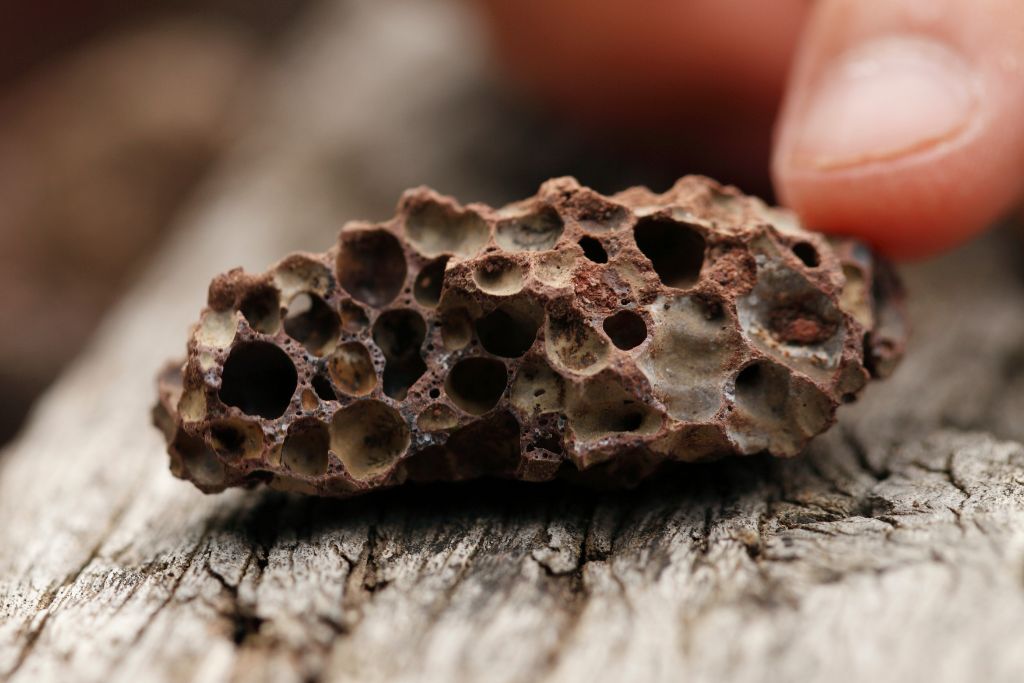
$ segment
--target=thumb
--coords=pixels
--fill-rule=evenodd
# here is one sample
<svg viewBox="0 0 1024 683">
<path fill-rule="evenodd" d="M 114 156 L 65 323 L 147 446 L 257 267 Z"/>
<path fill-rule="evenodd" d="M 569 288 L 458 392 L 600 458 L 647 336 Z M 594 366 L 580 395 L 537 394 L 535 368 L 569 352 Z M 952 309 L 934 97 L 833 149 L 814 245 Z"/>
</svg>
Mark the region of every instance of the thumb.
<svg viewBox="0 0 1024 683">
<path fill-rule="evenodd" d="M 982 230 L 1009 208 L 1024 190 L 1024 2 L 1013 0 L 820 0 L 804 34 L 776 133 L 773 161 L 773 178 L 783 202 L 795 209 L 809 226 L 827 231 L 857 235 L 893 257 L 923 256 L 947 248 Z"/>
</svg>

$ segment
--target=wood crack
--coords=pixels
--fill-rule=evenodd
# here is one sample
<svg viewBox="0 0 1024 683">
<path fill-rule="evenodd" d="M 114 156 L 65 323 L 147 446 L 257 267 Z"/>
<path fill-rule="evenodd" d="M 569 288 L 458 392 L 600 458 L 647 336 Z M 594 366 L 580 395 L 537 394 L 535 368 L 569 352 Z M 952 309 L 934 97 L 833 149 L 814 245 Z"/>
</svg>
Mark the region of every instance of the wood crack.
<svg viewBox="0 0 1024 683">
<path fill-rule="evenodd" d="M 85 571 L 99 556 L 100 551 L 120 522 L 135 496 L 132 492 L 114 510 L 105 528 L 89 551 L 84 561 L 62 579 L 57 586 L 46 590 L 36 605 L 36 614 L 43 613 L 36 626 L 23 634 L 24 642 L 10 670 L 2 674 L 7 678 L 12 678 L 25 663 L 46 627 L 52 613 L 50 609 L 59 594 L 76 583 Z"/>
<path fill-rule="evenodd" d="M 138 644 L 148 629 L 163 611 L 174 599 L 186 576 L 193 565 L 200 552 L 205 547 L 209 531 L 210 525 L 206 523 L 195 545 L 185 557 L 182 570 L 175 578 L 167 595 L 148 616 L 131 641 L 132 645 Z M 129 647 L 125 651 L 125 657 L 130 651 Z"/>
</svg>

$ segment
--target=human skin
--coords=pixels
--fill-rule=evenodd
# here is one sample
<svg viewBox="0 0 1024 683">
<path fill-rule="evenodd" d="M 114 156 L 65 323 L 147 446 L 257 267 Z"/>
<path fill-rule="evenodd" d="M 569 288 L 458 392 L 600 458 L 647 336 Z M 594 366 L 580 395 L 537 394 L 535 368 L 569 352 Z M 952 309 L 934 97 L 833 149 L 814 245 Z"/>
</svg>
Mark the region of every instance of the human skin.
<svg viewBox="0 0 1024 683">
<path fill-rule="evenodd" d="M 642 3 L 613 0 L 477 0 L 490 28 L 498 54 L 513 76 L 567 116 L 628 132 L 679 122 L 687 126 L 720 118 L 732 129 L 710 128 L 706 133 L 726 145 L 752 132 L 766 136 L 768 118 L 774 119 L 770 174 L 780 201 L 797 211 L 808 226 L 824 231 L 858 236 L 895 259 L 917 258 L 949 249 L 981 231 L 1006 212 L 1024 195 L 1024 4 L 1018 0 L 692 0 L 652 0 Z M 687 114 L 696 110 L 708 114 L 699 120 Z"/>
</svg>

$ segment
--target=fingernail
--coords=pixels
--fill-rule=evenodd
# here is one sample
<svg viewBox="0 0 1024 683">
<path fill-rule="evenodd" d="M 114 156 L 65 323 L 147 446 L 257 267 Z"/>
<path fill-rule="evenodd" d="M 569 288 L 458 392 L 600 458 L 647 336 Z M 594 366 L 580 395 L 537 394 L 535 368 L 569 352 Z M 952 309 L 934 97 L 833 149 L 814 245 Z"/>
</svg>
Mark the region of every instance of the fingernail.
<svg viewBox="0 0 1024 683">
<path fill-rule="evenodd" d="M 975 77 L 969 65 L 953 50 L 935 41 L 920 37 L 896 36 L 875 40 L 847 51 L 823 71 L 803 111 L 796 121 L 793 161 L 796 165 L 824 170 L 847 167 L 909 155 L 929 148 L 962 132 L 972 120 L 977 102 Z"/>
</svg>

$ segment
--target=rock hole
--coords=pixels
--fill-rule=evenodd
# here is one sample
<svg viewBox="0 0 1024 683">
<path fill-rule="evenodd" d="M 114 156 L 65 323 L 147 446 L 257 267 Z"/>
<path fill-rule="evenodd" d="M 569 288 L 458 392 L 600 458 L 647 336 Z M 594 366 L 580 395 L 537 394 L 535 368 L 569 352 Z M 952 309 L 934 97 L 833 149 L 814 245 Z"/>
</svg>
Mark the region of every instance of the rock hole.
<svg viewBox="0 0 1024 683">
<path fill-rule="evenodd" d="M 263 285 L 255 288 L 246 294 L 239 307 L 240 311 L 254 330 L 264 334 L 275 334 L 280 326 L 280 299 L 277 289 L 268 285 Z"/>
<path fill-rule="evenodd" d="M 570 286 L 573 274 L 578 258 L 574 250 L 568 249 L 550 252 L 538 256 L 533 262 L 533 276 L 541 282 L 551 287 L 561 288 Z"/>
<path fill-rule="evenodd" d="M 306 292 L 302 292 L 295 295 L 289 303 L 283 324 L 286 333 L 295 340 L 300 342 L 306 350 L 315 355 L 321 356 L 337 341 L 340 331 L 340 320 L 334 310 L 318 295 Z"/>
<path fill-rule="evenodd" d="M 564 229 L 564 224 L 561 218 L 555 210 L 548 206 L 534 213 L 525 216 L 507 219 L 498 223 L 495 240 L 499 246 L 508 251 L 545 251 L 551 249 L 556 244 Z"/>
<path fill-rule="evenodd" d="M 199 388 L 194 388 L 183 392 L 177 404 L 177 410 L 183 421 L 188 422 L 198 422 L 206 418 L 207 404 L 205 392 Z"/>
<path fill-rule="evenodd" d="M 633 349 L 644 341 L 647 335 L 647 328 L 642 316 L 632 311 L 621 311 L 605 319 L 603 329 L 617 348 L 625 350 Z"/>
<path fill-rule="evenodd" d="M 444 281 L 445 268 L 449 258 L 445 256 L 437 259 L 426 265 L 417 276 L 414 286 L 414 297 L 420 305 L 431 308 L 436 307 L 440 300 Z"/>
<path fill-rule="evenodd" d="M 828 397 L 813 384 L 790 373 L 786 367 L 764 360 L 755 362 L 742 369 L 735 379 L 735 409 L 730 420 L 729 433 L 745 454 L 767 449 L 777 455 L 792 455 L 798 453 L 810 437 L 823 431 L 831 422 L 833 407 Z"/>
<path fill-rule="evenodd" d="M 602 264 L 608 262 L 608 256 L 606 251 L 599 240 L 589 236 L 585 236 L 579 240 L 578 244 L 583 250 L 584 256 L 592 262 Z"/>
<path fill-rule="evenodd" d="M 846 336 L 843 314 L 832 299 L 810 282 L 804 273 L 775 262 L 768 262 L 758 266 L 757 282 L 752 291 L 736 299 L 736 310 L 743 333 L 760 351 L 786 365 L 823 380 L 837 368 Z"/>
<path fill-rule="evenodd" d="M 307 389 L 306 389 L 301 392 L 300 403 L 304 412 L 313 412 L 319 407 L 319 401 L 315 393 Z"/>
<path fill-rule="evenodd" d="M 559 410 L 562 406 L 564 387 L 563 379 L 559 376 L 546 364 L 538 360 L 530 360 L 523 364 L 518 371 L 512 385 L 510 397 L 513 404 L 526 414 L 539 414 Z"/>
<path fill-rule="evenodd" d="M 210 426 L 209 435 L 209 441 L 214 450 L 224 458 L 237 459 L 257 457 L 263 449 L 262 431 L 258 425 L 235 419 L 216 421 Z"/>
<path fill-rule="evenodd" d="M 216 486 L 224 483 L 225 471 L 223 464 L 218 460 L 213 450 L 201 439 L 193 436 L 179 429 L 172 444 L 172 448 L 180 455 L 183 465 L 196 483 L 205 486 Z"/>
<path fill-rule="evenodd" d="M 410 429 L 398 412 L 380 401 L 365 399 L 349 405 L 335 413 L 330 426 L 330 448 L 341 460 L 350 476 L 358 480 L 370 479 L 386 472 L 407 449 L 410 442 Z"/>
<path fill-rule="evenodd" d="M 609 346 L 602 336 L 575 313 L 563 317 L 559 316 L 549 317 L 545 338 L 548 356 L 554 365 L 579 372 L 593 373 L 598 371 L 604 364 L 609 354 Z"/>
<path fill-rule="evenodd" d="M 784 343 L 800 346 L 810 346 L 822 344 L 834 337 L 841 324 L 841 318 L 830 302 L 822 295 L 817 294 L 806 297 L 794 297 L 781 301 L 768 312 L 767 327 L 775 338 Z"/>
<path fill-rule="evenodd" d="M 635 431 L 641 427 L 644 421 L 644 417 L 643 413 L 636 411 L 629 411 L 615 416 L 609 420 L 608 429 L 613 432 L 630 432 Z"/>
<path fill-rule="evenodd" d="M 428 395 L 431 399 L 435 399 L 439 398 L 441 393 L 439 389 L 435 387 L 429 390 Z"/>
<path fill-rule="evenodd" d="M 725 309 L 723 303 L 719 300 L 702 297 L 694 297 L 693 303 L 702 313 L 705 320 L 709 322 L 719 322 L 725 319 Z"/>
<path fill-rule="evenodd" d="M 816 268 L 820 263 L 820 258 L 814 246 L 808 242 L 799 242 L 792 247 L 793 253 L 809 268 Z"/>
<path fill-rule="evenodd" d="M 475 357 L 461 360 L 450 371 L 445 383 L 445 390 L 452 402 L 469 414 L 480 415 L 488 412 L 496 406 L 506 388 L 508 377 L 505 365 L 500 361 L 491 358 Z"/>
<path fill-rule="evenodd" d="M 332 353 L 327 362 L 327 369 L 334 384 L 343 392 L 352 396 L 363 396 L 372 392 L 377 383 L 376 371 L 368 349 L 361 342 L 348 342 L 341 345 Z"/>
<path fill-rule="evenodd" d="M 649 381 L 653 391 L 670 415 L 677 420 L 692 422 L 708 421 L 719 410 L 727 381 L 732 376 L 728 366 L 735 349 L 742 346 L 742 341 L 725 315 L 720 319 L 709 319 L 705 301 L 686 295 L 674 295 L 667 299 L 658 299 L 646 309 L 650 317 L 649 342 L 640 347 L 636 354 L 637 366 Z"/>
<path fill-rule="evenodd" d="M 470 343 L 472 336 L 472 321 L 467 310 L 463 308 L 456 308 L 445 312 L 441 322 L 442 343 L 447 350 L 456 350 L 464 348 Z"/>
<path fill-rule="evenodd" d="M 368 230 L 342 231 L 341 244 L 336 263 L 339 284 L 356 300 L 375 307 L 383 306 L 395 299 L 402 290 L 406 278 L 407 268 L 403 249 L 397 238 L 386 230 Z"/>
<path fill-rule="evenodd" d="M 705 240 L 701 233 L 689 226 L 669 219 L 653 217 L 642 219 L 637 225 L 634 231 L 634 237 L 638 248 L 651 262 L 654 269 L 664 285 L 677 288 L 685 288 L 697 283 L 703 263 L 705 250 Z"/>
<path fill-rule="evenodd" d="M 226 455 L 234 457 L 241 455 L 245 441 L 245 436 L 231 425 L 218 424 L 211 427 L 210 434 L 216 450 L 220 451 Z"/>
<path fill-rule="evenodd" d="M 207 311 L 202 315 L 199 326 L 195 333 L 195 338 L 197 342 L 205 346 L 216 348 L 226 348 L 233 342 L 237 329 L 237 314 L 231 310 L 225 311 Z"/>
<path fill-rule="evenodd" d="M 577 389 L 569 402 L 568 413 L 570 424 L 577 438 L 584 441 L 593 441 L 613 433 L 626 433 L 649 434 L 655 433 L 661 426 L 661 415 L 649 406 L 632 398 L 620 381 L 609 377 L 604 378 L 590 381 L 583 387 Z"/>
<path fill-rule="evenodd" d="M 328 268 L 318 260 L 310 258 L 301 254 L 293 254 L 282 261 L 274 271 L 274 283 L 280 291 L 282 300 L 288 300 L 300 292 L 309 291 L 324 294 L 333 288 L 334 280 Z"/>
<path fill-rule="evenodd" d="M 288 355 L 274 344 L 263 342 L 251 342 L 235 346 L 223 366 L 222 383 L 219 393 L 220 398 L 226 405 L 238 407 L 244 413 L 271 419 L 279 418 L 286 411 L 297 385 L 297 375 L 295 367 Z"/>
<path fill-rule="evenodd" d="M 543 449 L 557 455 L 564 454 L 564 447 L 561 438 L 555 435 L 542 435 L 529 445 L 532 450 Z"/>
<path fill-rule="evenodd" d="M 407 238 L 418 251 L 426 256 L 431 257 L 446 253 L 456 254 L 463 257 L 472 257 L 486 244 L 489 234 L 487 223 L 478 215 L 471 211 L 462 211 L 430 201 L 422 204 L 411 209 L 405 221 L 405 230 Z"/>
<path fill-rule="evenodd" d="M 736 403 L 753 414 L 766 417 L 780 418 L 784 415 L 788 393 L 789 379 L 787 372 L 781 368 L 759 361 L 745 367 L 737 376 L 735 382 Z"/>
<path fill-rule="evenodd" d="M 400 400 L 405 397 L 409 389 L 427 369 L 420 352 L 426 333 L 426 323 L 420 314 L 410 309 L 398 309 L 385 312 L 376 321 L 373 328 L 373 339 L 384 355 L 386 361 L 383 376 L 383 391 L 387 396 Z"/>
<path fill-rule="evenodd" d="M 480 342 L 485 350 L 495 355 L 508 358 L 517 358 L 525 354 L 533 344 L 539 327 L 539 320 L 523 311 L 507 306 L 498 308 L 479 319 L 476 323 L 476 329 Z"/>
<path fill-rule="evenodd" d="M 479 289 L 483 292 L 497 296 L 505 296 L 517 293 L 523 288 L 524 272 L 522 267 L 513 260 L 503 257 L 490 257 L 478 265 L 473 272 L 473 279 Z"/>
<path fill-rule="evenodd" d="M 342 329 L 348 332 L 353 333 L 359 332 L 367 327 L 369 323 L 368 317 L 364 310 L 357 304 L 350 300 L 346 300 L 341 303 L 339 307 L 340 311 L 341 325 Z"/>
<path fill-rule="evenodd" d="M 417 425 L 419 429 L 429 432 L 450 429 L 458 425 L 459 418 L 453 409 L 443 404 L 434 404 L 424 409 L 417 417 Z"/>
<path fill-rule="evenodd" d="M 328 401 L 337 401 L 337 396 L 327 377 L 321 374 L 317 374 L 313 379 L 311 384 L 316 394 L 321 400 Z"/>
<path fill-rule="evenodd" d="M 297 474 L 308 477 L 316 477 L 324 475 L 328 468 L 329 433 L 327 427 L 318 422 L 307 422 L 294 425 L 285 440 L 282 451 L 282 461 L 285 467 Z"/>
</svg>

